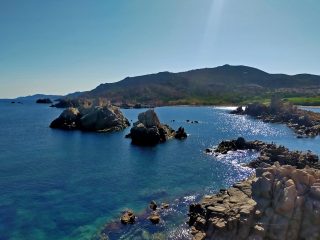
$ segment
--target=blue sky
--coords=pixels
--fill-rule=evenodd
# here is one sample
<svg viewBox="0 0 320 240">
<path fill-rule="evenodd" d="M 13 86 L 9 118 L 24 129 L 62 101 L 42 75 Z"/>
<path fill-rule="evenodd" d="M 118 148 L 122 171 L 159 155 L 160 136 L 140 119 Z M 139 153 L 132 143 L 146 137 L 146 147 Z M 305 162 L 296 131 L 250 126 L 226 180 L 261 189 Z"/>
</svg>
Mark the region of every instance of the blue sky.
<svg viewBox="0 0 320 240">
<path fill-rule="evenodd" d="M 80 90 L 90 90 L 101 83 L 118 81 L 125 77 L 164 71 L 176 72 L 198 68 L 216 66 L 226 64 L 253 66 L 272 73 L 306 73 L 320 74 L 320 0 L 163 0 L 159 1 L 141 0 L 0 0 L 0 98 L 42 93 L 64 94 Z"/>
</svg>

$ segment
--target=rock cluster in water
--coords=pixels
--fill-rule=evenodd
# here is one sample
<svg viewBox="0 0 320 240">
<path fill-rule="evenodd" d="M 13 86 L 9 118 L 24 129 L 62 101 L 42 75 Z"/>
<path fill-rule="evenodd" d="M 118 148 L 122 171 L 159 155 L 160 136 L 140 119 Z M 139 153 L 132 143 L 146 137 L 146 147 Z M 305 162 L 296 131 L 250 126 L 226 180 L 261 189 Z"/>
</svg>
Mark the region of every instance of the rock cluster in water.
<svg viewBox="0 0 320 240">
<path fill-rule="evenodd" d="M 133 224 L 135 221 L 136 217 L 132 210 L 127 210 L 125 211 L 124 211 L 120 219 L 121 223 L 124 224 Z"/>
<path fill-rule="evenodd" d="M 291 104 L 282 101 L 276 98 L 273 98 L 269 106 L 259 103 L 255 103 L 247 105 L 244 110 L 240 107 L 230 113 L 234 114 L 245 114 L 256 118 L 261 119 L 266 122 L 279 123 L 285 123 L 289 127 L 293 129 L 298 135 L 298 137 L 312 137 L 320 135 L 320 113 L 317 113 L 300 109 L 299 109 Z"/>
<path fill-rule="evenodd" d="M 290 165 L 295 166 L 298 168 L 303 168 L 309 166 L 315 168 L 320 169 L 319 160 L 318 156 L 310 152 L 291 151 L 283 146 L 279 146 L 275 144 L 271 143 L 265 143 L 261 141 L 246 141 L 241 137 L 235 140 L 225 141 L 221 142 L 215 150 L 207 149 L 206 152 L 208 153 L 212 152 L 225 154 L 229 151 L 243 150 L 250 149 L 255 150 L 260 152 L 260 156 L 256 159 L 252 161 L 248 164 L 250 167 L 255 168 L 266 165 L 267 164 L 271 165 L 275 162 L 278 162 L 282 165 Z"/>
<path fill-rule="evenodd" d="M 219 145 L 217 151 L 225 152 L 228 149 L 233 150 L 237 150 L 237 143 L 240 143 L 241 150 L 246 145 L 252 149 L 256 149 L 262 152 L 259 160 L 251 166 L 256 168 L 256 174 L 250 178 L 241 182 L 235 184 L 227 190 L 221 189 L 218 194 L 205 196 L 201 203 L 191 205 L 189 213 L 190 217 L 189 222 L 194 239 L 269 239 L 273 240 L 280 239 L 320 239 L 320 171 L 317 163 L 318 157 L 310 153 L 291 152 L 282 147 L 277 147 L 273 144 L 268 144 L 258 141 L 246 142 L 241 139 L 232 141 L 224 142 Z M 274 162 L 276 154 L 283 161 L 282 157 L 287 160 L 280 162 Z M 277 151 L 281 149 L 282 156 L 273 151 Z M 295 159 L 291 161 L 289 156 L 293 156 Z M 263 159 L 267 156 L 268 160 Z"/>
<path fill-rule="evenodd" d="M 124 129 L 130 125 L 129 121 L 124 116 L 118 107 L 108 105 L 104 106 L 87 107 L 72 108 L 68 108 L 64 110 L 58 118 L 53 121 L 50 125 L 51 128 L 56 128 L 68 130 L 80 130 L 89 131 L 104 132 L 119 131 Z"/>
<path fill-rule="evenodd" d="M 187 135 L 184 130 L 184 128 L 180 127 L 177 132 L 175 131 L 169 126 L 165 124 L 161 124 L 159 119 L 157 115 L 152 108 L 144 112 L 140 113 L 138 116 L 138 121 L 134 123 L 133 127 L 131 128 L 130 133 L 125 137 L 131 138 L 133 144 L 140 145 L 153 145 L 164 142 L 172 138 L 183 139 L 187 137 Z"/>
</svg>

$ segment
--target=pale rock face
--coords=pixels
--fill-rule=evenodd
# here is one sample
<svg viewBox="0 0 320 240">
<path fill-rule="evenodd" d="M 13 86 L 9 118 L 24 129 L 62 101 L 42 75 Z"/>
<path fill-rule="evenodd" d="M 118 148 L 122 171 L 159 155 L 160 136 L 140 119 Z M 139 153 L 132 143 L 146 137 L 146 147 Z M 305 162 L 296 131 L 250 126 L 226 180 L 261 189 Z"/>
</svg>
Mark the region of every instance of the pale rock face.
<svg viewBox="0 0 320 240">
<path fill-rule="evenodd" d="M 81 125 L 82 128 L 86 130 L 101 131 L 107 131 L 115 129 L 118 129 L 118 127 L 120 131 L 123 125 L 128 125 L 127 119 L 123 116 L 117 107 L 94 107 L 85 115 L 80 119 Z"/>
<path fill-rule="evenodd" d="M 297 169 L 293 171 L 291 176 L 293 180 L 297 183 L 301 183 L 307 185 L 309 184 L 309 177 L 308 173 L 302 170 L 298 169 Z"/>
<path fill-rule="evenodd" d="M 105 132 L 114 131 L 118 131 L 122 130 L 130 125 L 129 121 L 125 118 L 121 111 L 115 106 L 108 105 L 103 107 L 98 106 L 96 107 L 80 107 L 79 109 L 75 108 L 69 108 L 63 111 L 61 115 L 51 123 L 50 127 L 53 128 L 67 129 L 71 130 L 75 129 L 89 131 Z"/>
<path fill-rule="evenodd" d="M 292 166 L 276 164 L 270 167 L 257 169 L 257 176 L 236 184 L 226 191 L 223 191 L 215 195 L 207 196 L 201 204 L 190 206 L 190 219 L 189 224 L 193 225 L 195 235 L 193 239 L 198 239 L 198 236 L 205 234 L 207 239 L 254 239 L 285 240 L 312 239 L 316 240 L 320 239 L 320 170 L 310 168 L 298 169 Z M 248 195 L 243 192 L 249 192 L 248 187 L 252 187 L 252 194 Z"/>
<path fill-rule="evenodd" d="M 153 109 L 150 109 L 145 112 L 139 114 L 138 117 L 139 122 L 143 124 L 144 126 L 148 128 L 151 127 L 157 127 L 161 125 L 157 115 L 154 111 Z"/>
</svg>

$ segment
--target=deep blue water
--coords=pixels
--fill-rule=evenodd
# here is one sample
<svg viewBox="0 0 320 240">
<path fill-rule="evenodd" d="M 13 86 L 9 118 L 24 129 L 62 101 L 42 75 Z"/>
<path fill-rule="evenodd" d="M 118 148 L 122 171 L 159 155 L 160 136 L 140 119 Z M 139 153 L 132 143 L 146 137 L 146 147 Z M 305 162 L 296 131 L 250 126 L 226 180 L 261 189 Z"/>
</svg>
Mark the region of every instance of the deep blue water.
<svg viewBox="0 0 320 240">
<path fill-rule="evenodd" d="M 32 104 L 13 104 L 0 101 L 0 240 L 15 239 L 91 239 L 106 223 L 118 218 L 122 210 L 130 208 L 137 212 L 142 212 L 151 200 L 164 201 L 178 205 L 176 199 L 181 199 L 187 203 L 193 200 L 195 196 L 216 191 L 248 176 L 252 171 L 240 165 L 250 160 L 251 153 L 240 153 L 222 158 L 217 158 L 202 153 L 205 148 L 215 146 L 222 140 L 242 136 L 249 140 L 257 139 L 285 145 L 291 149 L 310 150 L 320 154 L 319 144 L 320 139 L 297 139 L 292 131 L 282 124 L 269 124 L 243 116 L 229 115 L 226 109 L 209 107 L 165 107 L 156 109 L 161 121 L 170 124 L 174 129 L 183 126 L 190 135 L 186 141 L 171 140 L 155 147 L 140 147 L 131 145 L 130 140 L 124 138 L 130 128 L 122 132 L 104 134 L 60 131 L 48 128 L 51 121 L 60 114 L 61 110 L 42 105 Z M 187 206 L 183 205 L 171 210 L 179 213 L 176 220 L 169 219 L 167 223 L 149 228 L 151 232 L 163 231 L 177 240 L 182 232 L 172 230 L 180 226 L 186 219 Z M 144 109 L 122 110 L 129 120 L 135 121 L 138 113 Z M 200 124 L 187 124 L 186 119 L 199 120 Z M 124 227 L 123 231 L 130 240 L 130 229 Z M 110 238 L 118 239 L 122 232 L 121 228 L 119 235 Z"/>
</svg>

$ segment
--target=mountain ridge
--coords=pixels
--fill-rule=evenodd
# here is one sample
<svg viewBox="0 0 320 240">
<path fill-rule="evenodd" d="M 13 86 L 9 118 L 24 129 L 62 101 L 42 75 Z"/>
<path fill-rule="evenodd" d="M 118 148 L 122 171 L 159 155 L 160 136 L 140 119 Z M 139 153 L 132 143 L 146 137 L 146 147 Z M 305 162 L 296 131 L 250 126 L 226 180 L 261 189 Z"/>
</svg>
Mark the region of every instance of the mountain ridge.
<svg viewBox="0 0 320 240">
<path fill-rule="evenodd" d="M 228 64 L 212 68 L 203 68 L 174 73 L 167 71 L 132 77 L 127 77 L 120 81 L 111 83 L 103 83 L 91 90 L 79 95 L 78 98 L 106 98 L 116 105 L 127 104 L 146 104 L 158 106 L 164 105 L 187 104 L 235 104 L 244 102 L 258 98 L 267 98 L 274 94 L 281 94 L 285 97 L 313 96 L 320 95 L 320 76 L 311 74 L 298 74 L 292 75 L 277 73 L 271 74 L 259 69 L 243 65 L 233 66 Z"/>
</svg>

